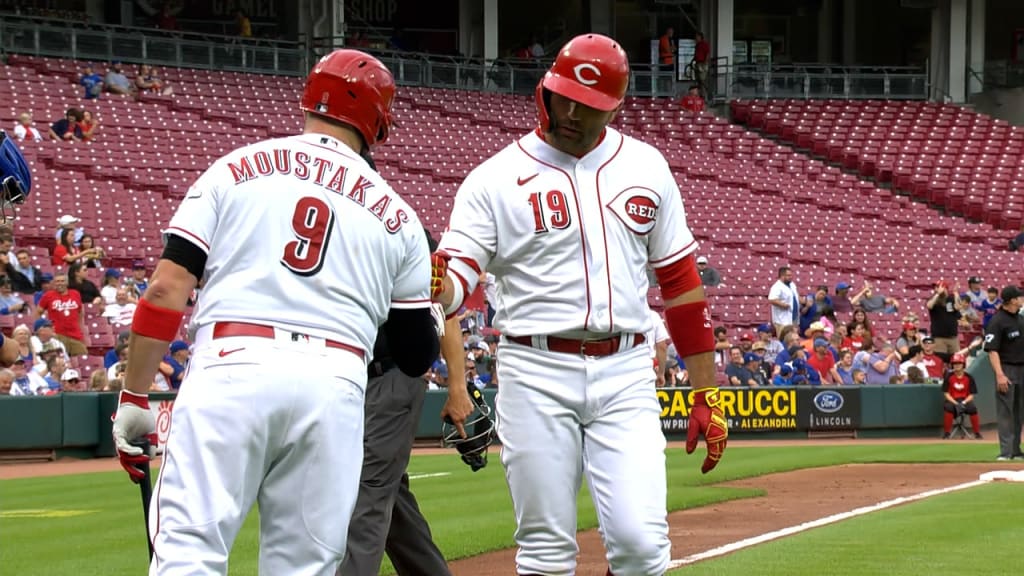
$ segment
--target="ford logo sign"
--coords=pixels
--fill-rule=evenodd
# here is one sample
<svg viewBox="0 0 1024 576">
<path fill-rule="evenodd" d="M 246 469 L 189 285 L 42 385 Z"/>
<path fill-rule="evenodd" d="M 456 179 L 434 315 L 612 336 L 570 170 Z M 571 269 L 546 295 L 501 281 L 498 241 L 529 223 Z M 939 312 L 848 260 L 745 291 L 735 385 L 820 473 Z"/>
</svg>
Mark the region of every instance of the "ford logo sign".
<svg viewBox="0 0 1024 576">
<path fill-rule="evenodd" d="M 813 401 L 818 410 L 825 413 L 834 413 L 838 411 L 843 407 L 844 401 L 843 395 L 837 392 L 831 391 L 822 391 L 815 395 Z"/>
</svg>

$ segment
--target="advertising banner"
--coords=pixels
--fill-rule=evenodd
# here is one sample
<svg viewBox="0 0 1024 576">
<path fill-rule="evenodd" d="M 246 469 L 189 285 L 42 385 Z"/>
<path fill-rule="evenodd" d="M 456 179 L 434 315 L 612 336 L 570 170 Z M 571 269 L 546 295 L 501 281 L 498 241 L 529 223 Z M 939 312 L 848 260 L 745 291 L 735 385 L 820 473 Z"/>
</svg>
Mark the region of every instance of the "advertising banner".
<svg viewBox="0 0 1024 576">
<path fill-rule="evenodd" d="M 856 388 L 819 388 L 803 387 L 767 388 L 732 388 L 724 387 L 720 389 L 721 407 L 732 432 L 820 430 L 845 430 L 856 429 L 860 424 L 860 391 Z M 663 432 L 668 433 L 686 432 L 692 398 L 692 388 L 661 388 L 656 391 L 662 408 L 661 417 Z"/>
</svg>

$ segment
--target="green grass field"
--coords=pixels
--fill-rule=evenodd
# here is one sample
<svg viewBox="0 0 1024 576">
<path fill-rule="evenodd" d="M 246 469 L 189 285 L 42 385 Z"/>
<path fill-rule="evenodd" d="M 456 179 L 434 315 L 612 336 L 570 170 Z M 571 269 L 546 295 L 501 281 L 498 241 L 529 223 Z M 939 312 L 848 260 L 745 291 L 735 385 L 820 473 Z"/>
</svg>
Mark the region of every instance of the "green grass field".
<svg viewBox="0 0 1024 576">
<path fill-rule="evenodd" d="M 952 551 L 966 551 L 996 565 L 977 574 L 1001 574 L 1024 538 L 1024 487 L 995 484 L 853 519 L 673 572 L 680 574 L 745 575 L 752 574 L 931 574 Z M 119 472 L 0 481 L 0 573 L 18 575 L 52 574 L 82 576 L 145 574 L 146 556 L 138 490 Z M 700 476 L 698 457 L 686 457 L 680 449 L 669 451 L 669 507 L 674 510 L 758 495 L 756 490 L 719 487 L 712 483 L 795 469 L 858 462 L 947 462 L 992 461 L 993 447 L 983 443 L 933 443 L 916 445 L 868 445 L 772 447 L 732 447 L 718 469 L 709 476 Z M 412 487 L 446 557 L 455 559 L 512 546 L 513 516 L 502 470 L 494 454 L 488 468 L 474 474 L 455 455 L 415 456 L 410 466 L 410 475 L 449 474 L 412 480 Z M 252 513 L 233 548 L 230 574 L 242 576 L 256 573 L 257 517 Z M 587 492 L 580 495 L 580 529 L 596 527 L 596 519 Z M 967 528 L 958 532 L 945 528 L 958 523 Z M 962 557 L 954 566 L 966 565 Z"/>
</svg>

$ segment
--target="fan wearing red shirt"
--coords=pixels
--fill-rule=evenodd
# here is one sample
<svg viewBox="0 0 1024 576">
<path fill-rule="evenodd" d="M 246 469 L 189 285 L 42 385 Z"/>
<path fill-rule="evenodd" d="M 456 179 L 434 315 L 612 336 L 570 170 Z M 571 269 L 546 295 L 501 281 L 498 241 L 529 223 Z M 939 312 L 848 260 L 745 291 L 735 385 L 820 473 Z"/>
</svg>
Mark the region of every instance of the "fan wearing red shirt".
<svg viewBox="0 0 1024 576">
<path fill-rule="evenodd" d="M 822 338 L 816 338 L 813 343 L 813 352 L 808 357 L 806 362 L 818 372 L 821 378 L 822 384 L 842 384 L 835 367 L 835 361 L 834 357 L 829 349 L 828 341 Z"/>
<path fill-rule="evenodd" d="M 68 288 L 67 274 L 57 274 L 53 280 L 53 289 L 46 291 L 41 298 L 37 306 L 37 313 L 41 318 L 44 314 L 52 322 L 56 338 L 63 343 L 69 355 L 78 356 L 89 354 L 84 339 L 85 326 L 82 300 L 78 291 Z"/>
<path fill-rule="evenodd" d="M 924 354 L 922 361 L 928 369 L 928 378 L 942 379 L 945 373 L 945 364 L 941 358 L 934 353 L 934 339 L 927 335 L 922 341 L 922 346 Z"/>
<path fill-rule="evenodd" d="M 954 416 L 958 412 L 968 414 L 971 422 L 973 434 L 976 439 L 982 439 L 978 411 L 973 399 L 977 392 L 977 386 L 973 376 L 965 372 L 966 358 L 961 354 L 956 354 L 951 359 L 952 372 L 945 378 L 942 388 L 945 400 L 944 405 L 944 430 L 943 439 L 950 438 Z"/>
<path fill-rule="evenodd" d="M 681 99 L 681 107 L 685 110 L 697 113 L 701 112 L 705 110 L 705 102 L 701 97 L 699 87 L 697 86 L 691 86 L 686 96 Z"/>
</svg>

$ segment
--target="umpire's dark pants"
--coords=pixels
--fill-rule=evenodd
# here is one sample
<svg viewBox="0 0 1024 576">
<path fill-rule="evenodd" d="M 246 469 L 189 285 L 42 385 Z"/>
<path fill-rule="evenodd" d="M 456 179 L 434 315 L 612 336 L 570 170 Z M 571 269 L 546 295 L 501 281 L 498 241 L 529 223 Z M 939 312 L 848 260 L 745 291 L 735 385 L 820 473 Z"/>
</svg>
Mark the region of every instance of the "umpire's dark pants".
<svg viewBox="0 0 1024 576">
<path fill-rule="evenodd" d="M 1002 368 L 1010 383 L 1008 390 L 1005 394 L 996 390 L 996 403 L 997 425 L 1000 449 L 999 455 L 1005 457 L 1024 457 L 1021 448 L 1022 425 L 1024 427 L 1024 365 L 1011 365 L 1003 364 Z"/>
<path fill-rule="evenodd" d="M 338 576 L 377 576 L 385 551 L 400 576 L 451 576 L 445 560 L 433 542 L 429 528 L 408 485 L 407 467 L 426 391 L 426 382 L 421 378 L 411 378 L 393 368 L 381 376 L 368 380 L 365 401 L 364 459 L 358 497 L 349 528 L 346 556 L 338 571 Z"/>
</svg>

